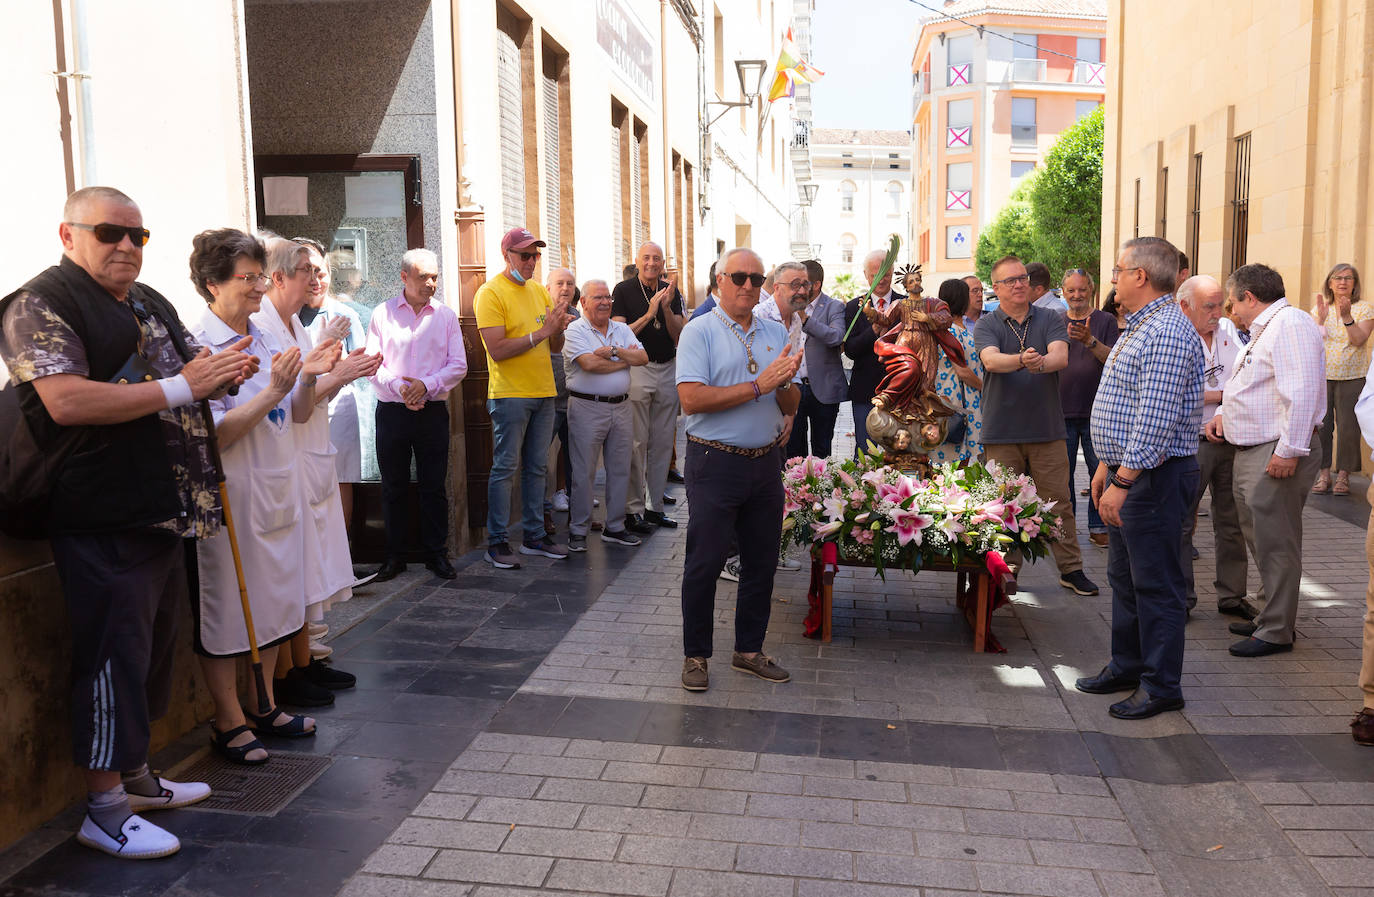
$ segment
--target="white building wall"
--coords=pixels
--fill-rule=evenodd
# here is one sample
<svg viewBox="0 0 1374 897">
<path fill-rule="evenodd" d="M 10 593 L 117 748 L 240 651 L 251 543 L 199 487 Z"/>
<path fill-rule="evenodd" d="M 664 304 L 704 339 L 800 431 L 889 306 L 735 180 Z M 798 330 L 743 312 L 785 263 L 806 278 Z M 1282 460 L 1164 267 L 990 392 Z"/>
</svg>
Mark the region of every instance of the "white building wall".
<svg viewBox="0 0 1374 897">
<path fill-rule="evenodd" d="M 852 273 L 861 279 L 863 256 L 873 249 L 887 249 L 890 234 L 899 234 L 903 244 L 899 256 L 899 265 L 915 260 L 917 254 L 909 239 L 910 227 L 911 154 L 910 145 L 862 145 L 812 142 L 814 181 L 820 185 L 810 215 L 810 230 L 812 242 L 821 246 L 820 260 L 825 268 L 827 288 L 838 274 Z M 854 207 L 852 213 L 842 210 L 842 187 L 847 181 L 855 186 Z M 900 203 L 894 211 L 886 187 L 896 181 L 903 189 Z M 853 237 L 855 244 L 852 261 L 843 259 L 844 241 L 847 236 Z M 842 159 L 843 152 L 852 154 L 852 159 Z M 889 159 L 889 153 L 896 153 L 899 159 Z M 843 162 L 850 162 L 853 168 L 843 168 Z M 895 162 L 900 166 L 897 170 L 888 167 Z"/>
</svg>

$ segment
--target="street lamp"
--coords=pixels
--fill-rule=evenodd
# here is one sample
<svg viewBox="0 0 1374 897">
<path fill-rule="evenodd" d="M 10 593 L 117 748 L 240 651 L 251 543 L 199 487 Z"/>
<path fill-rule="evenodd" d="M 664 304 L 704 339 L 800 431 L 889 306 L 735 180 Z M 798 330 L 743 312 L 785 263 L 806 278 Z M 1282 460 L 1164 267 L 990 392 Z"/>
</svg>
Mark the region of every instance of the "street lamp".
<svg viewBox="0 0 1374 897">
<path fill-rule="evenodd" d="M 814 200 L 819 190 L 819 185 L 812 182 L 808 182 L 799 185 L 802 195 L 802 206 L 810 206 L 814 204 Z"/>
<path fill-rule="evenodd" d="M 767 70 L 767 61 L 762 59 L 741 59 L 734 62 L 739 82 L 742 99 L 738 101 L 707 101 L 706 106 L 718 105 L 723 107 L 720 113 L 710 120 L 704 128 L 708 131 L 729 109 L 752 105 L 761 91 L 763 80 Z M 750 83 L 754 85 L 751 90 Z"/>
</svg>

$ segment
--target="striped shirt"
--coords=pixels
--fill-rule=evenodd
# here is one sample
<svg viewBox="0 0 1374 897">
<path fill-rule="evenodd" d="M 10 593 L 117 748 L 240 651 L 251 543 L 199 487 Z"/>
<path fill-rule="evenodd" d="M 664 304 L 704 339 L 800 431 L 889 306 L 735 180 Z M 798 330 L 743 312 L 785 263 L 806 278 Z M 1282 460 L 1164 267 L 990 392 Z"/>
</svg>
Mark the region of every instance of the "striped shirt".
<svg viewBox="0 0 1374 897">
<path fill-rule="evenodd" d="M 1278 440 L 1274 454 L 1285 459 L 1309 455 L 1312 434 L 1324 419 L 1326 402 L 1325 355 L 1321 330 L 1310 316 L 1279 298 L 1252 322 L 1250 342 L 1239 352 L 1233 372 L 1224 389 L 1220 414 L 1226 441 L 1244 448 Z"/>
<path fill-rule="evenodd" d="M 1091 415 L 1091 435 L 1098 458 L 1109 465 L 1141 470 L 1154 468 L 1169 458 L 1197 454 L 1204 379 L 1203 348 L 1194 328 L 1171 295 L 1160 296 L 1126 318 L 1126 325 L 1104 367 Z"/>
</svg>

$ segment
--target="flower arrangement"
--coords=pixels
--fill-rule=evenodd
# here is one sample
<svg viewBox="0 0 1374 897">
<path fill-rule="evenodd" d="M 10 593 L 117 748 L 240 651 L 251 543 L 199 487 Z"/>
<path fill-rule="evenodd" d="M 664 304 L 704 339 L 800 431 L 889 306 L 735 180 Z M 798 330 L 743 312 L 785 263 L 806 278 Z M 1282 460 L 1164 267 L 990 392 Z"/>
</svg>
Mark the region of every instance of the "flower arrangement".
<svg viewBox="0 0 1374 897">
<path fill-rule="evenodd" d="M 879 452 L 845 460 L 798 457 L 788 461 L 783 473 L 785 496 L 783 547 L 799 545 L 809 549 L 825 542 L 835 542 L 842 560 L 873 565 L 881 575 L 886 567 L 898 567 L 918 571 L 928 562 L 943 561 L 955 564 L 984 557 L 990 550 L 1004 551 L 1014 546 L 1030 559 L 1042 558 L 1059 535 L 1059 517 L 1053 510 L 1055 502 L 1040 498 L 1030 476 L 1014 474 L 993 462 L 958 467 L 948 464 L 933 468 L 928 479 L 915 477 L 885 465 Z"/>
</svg>

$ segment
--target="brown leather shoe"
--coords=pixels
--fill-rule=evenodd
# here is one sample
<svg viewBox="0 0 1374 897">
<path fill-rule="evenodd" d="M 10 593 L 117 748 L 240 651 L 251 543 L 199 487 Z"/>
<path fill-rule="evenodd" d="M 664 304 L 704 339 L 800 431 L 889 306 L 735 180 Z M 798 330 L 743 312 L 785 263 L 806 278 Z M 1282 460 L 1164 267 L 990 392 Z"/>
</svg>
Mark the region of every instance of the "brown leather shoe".
<svg viewBox="0 0 1374 897">
<path fill-rule="evenodd" d="M 1374 746 L 1374 710 L 1363 708 L 1354 716 L 1350 724 L 1354 741 L 1358 744 L 1366 746 Z"/>
<path fill-rule="evenodd" d="M 1105 548 L 1109 546 L 1109 535 L 1106 533 L 1092 533 L 1089 537 L 1089 542 L 1095 546 Z"/>
</svg>

